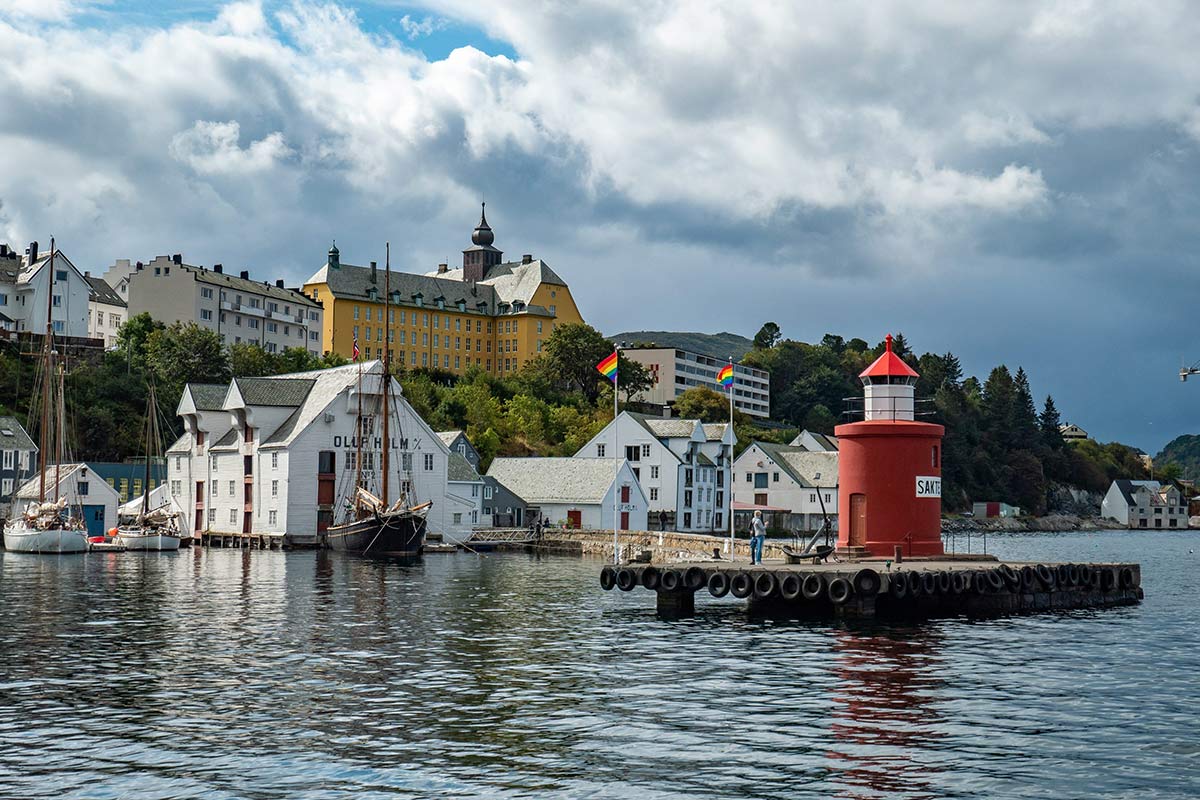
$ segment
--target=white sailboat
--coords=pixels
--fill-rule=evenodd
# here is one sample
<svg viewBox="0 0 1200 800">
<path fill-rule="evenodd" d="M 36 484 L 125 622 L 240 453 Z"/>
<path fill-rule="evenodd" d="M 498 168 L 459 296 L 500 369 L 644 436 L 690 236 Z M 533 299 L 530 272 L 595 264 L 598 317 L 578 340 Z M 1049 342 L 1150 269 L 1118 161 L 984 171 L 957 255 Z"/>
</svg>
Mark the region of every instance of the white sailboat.
<svg viewBox="0 0 1200 800">
<path fill-rule="evenodd" d="M 40 472 L 38 500 L 5 524 L 3 536 L 5 549 L 11 552 L 50 554 L 83 553 L 89 549 L 85 524 L 79 517 L 71 514 L 67 498 L 60 496 L 60 469 L 65 460 L 66 423 L 63 386 L 64 376 L 61 364 L 57 364 L 57 381 L 55 377 L 58 353 L 54 348 L 52 315 L 55 274 L 55 245 L 52 239 L 48 266 L 47 301 L 47 323 L 43 351 L 40 451 L 44 458 L 55 457 L 56 465 L 44 465 Z M 53 499 L 47 496 L 47 474 L 54 469 Z"/>
<path fill-rule="evenodd" d="M 145 472 L 141 506 L 137 517 L 131 524 L 119 526 L 113 539 L 116 544 L 123 546 L 128 550 L 145 551 L 164 551 L 179 550 L 181 542 L 178 518 L 170 504 L 161 508 L 150 509 L 151 458 L 161 456 L 162 447 L 161 434 L 158 422 L 158 411 L 154 386 L 149 387 L 144 438 Z"/>
</svg>

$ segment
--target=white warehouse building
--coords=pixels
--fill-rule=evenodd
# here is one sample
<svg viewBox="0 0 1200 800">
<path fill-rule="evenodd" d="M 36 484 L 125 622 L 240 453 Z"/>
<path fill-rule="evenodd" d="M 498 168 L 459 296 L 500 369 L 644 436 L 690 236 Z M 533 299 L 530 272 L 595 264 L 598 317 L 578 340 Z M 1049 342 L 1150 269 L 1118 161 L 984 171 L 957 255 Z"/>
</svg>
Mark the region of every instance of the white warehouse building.
<svg viewBox="0 0 1200 800">
<path fill-rule="evenodd" d="M 230 384 L 188 384 L 178 407 L 186 432 L 167 450 L 170 491 L 185 510 L 185 528 L 196 537 L 204 533 L 245 533 L 282 536 L 287 544 L 315 544 L 334 522 L 354 484 L 360 447 L 355 437 L 360 400 L 363 410 L 362 470 L 371 489 L 379 492 L 382 438 L 379 417 L 383 373 L 380 361 L 361 364 L 361 399 L 359 364 L 272 377 L 234 379 Z M 405 493 L 416 502 L 433 501 L 427 528 L 455 541 L 469 533 L 477 502 L 448 491 L 449 450 L 403 398 L 399 384 L 391 378 L 395 406 L 391 421 L 392 451 L 389 490 L 393 498 Z"/>
</svg>

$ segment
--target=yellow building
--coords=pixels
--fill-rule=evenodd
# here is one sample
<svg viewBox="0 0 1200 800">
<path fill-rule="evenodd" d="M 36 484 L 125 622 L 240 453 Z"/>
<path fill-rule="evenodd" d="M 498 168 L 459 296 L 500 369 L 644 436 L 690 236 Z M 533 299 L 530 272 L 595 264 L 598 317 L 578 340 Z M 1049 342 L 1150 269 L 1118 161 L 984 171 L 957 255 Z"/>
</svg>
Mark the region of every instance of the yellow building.
<svg viewBox="0 0 1200 800">
<path fill-rule="evenodd" d="M 336 246 L 330 248 L 326 264 L 304 283 L 303 292 L 324 305 L 323 349 L 351 358 L 357 340 L 361 359 L 381 358 L 387 348 L 394 364 L 408 368 L 427 367 L 460 373 L 475 365 L 497 376 L 509 375 L 537 356 L 550 333 L 560 324 L 583 321 L 566 283 L 543 261 L 526 254 L 518 262 L 502 262 L 502 252 L 493 246 L 494 235 L 483 214 L 472 235 L 472 246 L 463 251 L 463 267 L 452 269 L 442 263 L 436 271 L 422 274 L 393 271 L 390 277 L 390 319 L 385 322 L 385 273 L 374 261 L 366 267 L 342 263 Z"/>
</svg>

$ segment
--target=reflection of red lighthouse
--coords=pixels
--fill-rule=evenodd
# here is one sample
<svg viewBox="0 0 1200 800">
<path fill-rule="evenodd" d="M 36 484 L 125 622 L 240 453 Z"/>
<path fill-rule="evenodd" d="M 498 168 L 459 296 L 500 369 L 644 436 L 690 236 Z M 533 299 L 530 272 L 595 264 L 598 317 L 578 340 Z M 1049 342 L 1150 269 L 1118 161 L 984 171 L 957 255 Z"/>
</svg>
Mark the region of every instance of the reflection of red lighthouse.
<svg viewBox="0 0 1200 800">
<path fill-rule="evenodd" d="M 839 547 L 862 547 L 872 556 L 891 556 L 896 545 L 902 546 L 904 555 L 925 556 L 942 554 L 940 490 L 942 425 L 914 421 L 914 387 L 918 374 L 892 351 L 892 336 L 887 335 L 886 351 L 860 375 L 864 388 L 864 421 L 837 426 L 835 433 L 839 441 Z"/>
</svg>

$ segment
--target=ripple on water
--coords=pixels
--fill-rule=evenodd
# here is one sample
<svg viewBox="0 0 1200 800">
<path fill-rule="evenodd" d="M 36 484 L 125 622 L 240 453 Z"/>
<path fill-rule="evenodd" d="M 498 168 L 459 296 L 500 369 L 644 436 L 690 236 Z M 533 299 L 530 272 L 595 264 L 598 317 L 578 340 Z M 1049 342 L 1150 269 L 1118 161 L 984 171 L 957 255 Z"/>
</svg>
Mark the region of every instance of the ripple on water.
<svg viewBox="0 0 1200 800">
<path fill-rule="evenodd" d="M 988 537 L 991 550 L 1013 558 L 1141 560 L 1148 599 L 1136 608 L 910 624 L 828 624 L 747 617 L 738 601 L 701 597 L 694 620 L 659 621 L 648 594 L 598 591 L 596 562 L 507 555 L 435 557 L 416 567 L 376 564 L 319 552 L 190 551 L 168 558 L 40 558 L 0 554 L 0 796 L 281 798 L 384 797 L 795 798 L 1194 797 L 1200 795 L 1200 727 L 1193 712 L 1200 662 L 1196 638 L 1194 534 L 1103 534 Z"/>
</svg>

